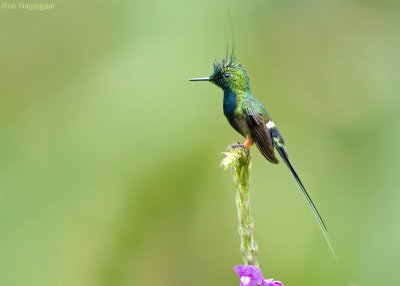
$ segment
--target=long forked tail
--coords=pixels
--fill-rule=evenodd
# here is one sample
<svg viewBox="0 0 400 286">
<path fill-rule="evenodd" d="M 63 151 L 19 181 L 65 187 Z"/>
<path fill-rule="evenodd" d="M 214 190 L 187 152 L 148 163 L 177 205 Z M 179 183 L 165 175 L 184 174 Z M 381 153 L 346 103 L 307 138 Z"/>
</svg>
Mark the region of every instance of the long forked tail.
<svg viewBox="0 0 400 286">
<path fill-rule="evenodd" d="M 329 236 L 328 231 L 324 222 L 318 211 L 306 190 L 298 175 L 290 161 L 288 157 L 288 155 L 284 146 L 280 141 L 281 140 L 274 140 L 274 144 L 281 157 L 288 167 L 296 180 L 299 186 L 302 191 L 305 198 L 306 198 L 307 202 L 311 209 L 313 214 L 317 221 L 331 251 L 336 260 L 338 260 L 338 258 L 336 254 L 332 243 Z"/>
</svg>

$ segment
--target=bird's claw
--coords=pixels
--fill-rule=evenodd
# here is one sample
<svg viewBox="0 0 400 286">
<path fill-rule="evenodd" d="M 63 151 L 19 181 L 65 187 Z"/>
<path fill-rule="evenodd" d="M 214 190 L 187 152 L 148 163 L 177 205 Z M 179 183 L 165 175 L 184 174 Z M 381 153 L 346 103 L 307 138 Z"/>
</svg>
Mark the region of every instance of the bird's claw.
<svg viewBox="0 0 400 286">
<path fill-rule="evenodd" d="M 243 144 L 240 144 L 242 143 L 236 141 L 236 142 L 233 143 L 228 146 L 227 151 L 229 151 L 233 149 L 240 148 L 245 149 Z"/>
<path fill-rule="evenodd" d="M 249 149 L 248 149 L 244 146 L 245 145 L 237 141 L 233 143 L 228 146 L 227 150 L 228 152 L 232 150 L 234 150 L 238 148 L 241 148 L 246 155 L 249 155 Z"/>
</svg>

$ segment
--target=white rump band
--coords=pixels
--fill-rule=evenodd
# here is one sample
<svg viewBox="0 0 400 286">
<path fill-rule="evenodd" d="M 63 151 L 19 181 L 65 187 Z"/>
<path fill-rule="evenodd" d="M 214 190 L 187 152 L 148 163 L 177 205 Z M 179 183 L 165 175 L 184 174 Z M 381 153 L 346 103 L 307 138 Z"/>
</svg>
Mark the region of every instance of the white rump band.
<svg viewBox="0 0 400 286">
<path fill-rule="evenodd" d="M 270 129 L 275 127 L 275 125 L 273 121 L 268 121 L 270 122 L 267 122 L 266 126 L 269 130 Z"/>
</svg>

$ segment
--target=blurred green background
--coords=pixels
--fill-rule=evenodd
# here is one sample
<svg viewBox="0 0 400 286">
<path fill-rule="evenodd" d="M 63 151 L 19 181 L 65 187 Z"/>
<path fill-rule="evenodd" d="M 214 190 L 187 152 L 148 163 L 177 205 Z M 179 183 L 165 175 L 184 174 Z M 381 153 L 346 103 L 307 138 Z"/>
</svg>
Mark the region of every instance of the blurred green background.
<svg viewBox="0 0 400 286">
<path fill-rule="evenodd" d="M 237 231 L 233 184 L 229 174 L 219 169 L 220 153 L 233 141 L 242 139 L 227 123 L 222 112 L 222 91 L 207 83 L 189 83 L 186 78 L 211 74 L 213 60 L 223 58 L 232 37 L 228 14 L 229 9 L 235 30 L 237 59 L 249 72 L 253 92 L 270 111 L 286 140 L 289 154 L 326 222 L 341 262 L 335 262 L 295 182 L 284 165 L 269 165 L 255 149 L 251 179 L 252 207 L 260 252 L 259 261 L 265 276 L 281 280 L 287 285 L 359 286 L 374 285 L 400 285 L 398 270 L 400 259 L 399 127 L 400 51 L 399 1 L 178 1 L 56 1 L 53 11 L 0 10 L 0 285 L 86 285 L 239 285 L 233 266 L 242 263 Z"/>
</svg>

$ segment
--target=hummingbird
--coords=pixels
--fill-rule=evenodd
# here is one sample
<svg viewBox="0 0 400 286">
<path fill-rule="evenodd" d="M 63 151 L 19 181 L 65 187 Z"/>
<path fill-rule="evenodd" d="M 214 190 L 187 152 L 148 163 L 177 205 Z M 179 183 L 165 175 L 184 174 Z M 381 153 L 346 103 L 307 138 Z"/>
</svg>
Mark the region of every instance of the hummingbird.
<svg viewBox="0 0 400 286">
<path fill-rule="evenodd" d="M 208 77 L 194 78 L 188 79 L 191 81 L 207 81 L 212 83 L 219 87 L 223 90 L 223 111 L 230 125 L 245 138 L 245 142 L 241 144 L 247 151 L 254 143 L 260 152 L 267 160 L 273 164 L 278 164 L 279 162 L 275 154 L 275 150 L 279 153 L 280 157 L 285 163 L 299 186 L 313 214 L 334 257 L 337 259 L 337 257 L 329 237 L 327 228 L 323 220 L 290 160 L 285 146 L 285 142 L 281 134 L 277 128 L 268 111 L 252 93 L 250 87 L 248 73 L 242 65 L 236 62 L 233 52 L 228 60 L 228 56 L 220 62 L 214 61 L 212 74 Z"/>
</svg>

